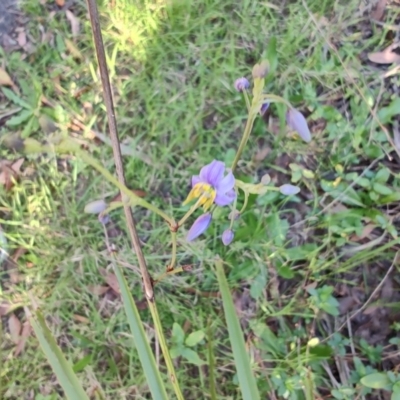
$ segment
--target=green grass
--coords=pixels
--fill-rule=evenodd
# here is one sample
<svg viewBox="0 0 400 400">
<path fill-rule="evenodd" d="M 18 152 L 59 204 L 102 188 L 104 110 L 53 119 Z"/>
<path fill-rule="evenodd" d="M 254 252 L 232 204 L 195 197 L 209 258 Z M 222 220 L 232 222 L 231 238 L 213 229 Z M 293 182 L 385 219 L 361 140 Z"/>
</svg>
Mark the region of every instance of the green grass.
<svg viewBox="0 0 400 400">
<path fill-rule="evenodd" d="M 217 279 L 212 266 L 215 253 L 226 261 L 226 272 L 244 330 L 262 398 L 306 399 L 307 389 L 317 398 L 327 398 L 333 389 L 336 398 L 355 399 L 369 392 L 359 381 L 370 372 L 392 369 L 393 365 L 380 361 L 396 350 L 397 343 L 380 351 L 379 345 L 389 346 L 389 339 L 396 336 L 396 325 L 379 341 L 365 344 L 357 331 L 334 333 L 346 318 L 321 312 L 337 313 L 335 298 L 342 298 L 359 289 L 361 304 L 366 301 L 394 259 L 397 248 L 395 203 L 399 200 L 398 169 L 384 153 L 394 153 L 381 129 L 372 120 L 368 100 L 380 99 L 377 106 L 381 119 L 390 124 L 395 113 L 389 106 L 394 98 L 389 89 L 380 94 L 378 75 L 371 65 L 360 61 L 360 53 L 383 48 L 381 29 L 374 26 L 372 37 L 357 33 L 367 17 L 356 18 L 359 2 L 305 1 L 312 15 L 323 24 L 319 30 L 301 1 L 282 2 L 185 1 L 113 2 L 101 7 L 104 39 L 109 62 L 121 140 L 138 156 L 124 156 L 128 186 L 146 190 L 147 200 L 179 218 L 184 214 L 181 203 L 187 196 L 191 176 L 214 158 L 227 160 L 240 141 L 246 115 L 244 99 L 232 89 L 235 78 L 250 75 L 253 64 L 268 56 L 271 63 L 271 77 L 267 78 L 267 91 L 284 96 L 309 116 L 314 140 L 307 145 L 284 134 L 284 108 L 272 107 L 272 130 L 259 119 L 238 169 L 238 177 L 254 183 L 267 172 L 278 186 L 297 178 L 302 193 L 291 202 L 276 193 L 253 199 L 235 227 L 235 240 L 229 248 L 223 248 L 218 235 L 228 226 L 225 211 L 200 240 L 187 245 L 183 233 L 179 233 L 178 262 L 193 265 L 193 271 L 172 276 L 156 285 L 156 297 L 166 337 L 171 341 L 174 321 L 188 333 L 202 329 L 206 333 L 211 325 L 218 399 L 241 398 L 220 299 L 205 295 L 218 291 Z M 94 294 L 94 288 L 106 285 L 100 270 L 110 267 L 111 260 L 106 251 L 103 230 L 96 218 L 82 213 L 86 202 L 116 194 L 116 190 L 78 158 L 48 155 L 26 157 L 22 170 L 32 169 L 9 193 L 0 187 L 0 224 L 7 237 L 10 255 L 19 247 L 28 250 L 18 261 L 18 282 L 10 282 L 10 271 L 1 271 L 1 298 L 12 304 L 30 304 L 29 292 L 37 301 L 56 339 L 86 388 L 102 387 L 108 399 L 146 399 L 150 395 L 130 334 L 120 297 L 111 291 L 104 295 Z M 73 41 L 64 11 L 50 18 L 48 8 L 26 0 L 24 7 L 30 18 L 29 31 L 35 41 L 36 51 L 21 60 L 21 53 L 3 54 L 6 68 L 21 91 L 21 98 L 34 104 L 35 114 L 31 123 L 13 127 L 2 126 L 0 136 L 14 132 L 42 140 L 50 136 L 48 120 L 58 121 L 62 130 L 89 143 L 89 151 L 113 172 L 112 147 L 87 138 L 89 133 L 69 127 L 77 117 L 86 128 L 107 134 L 105 111 L 84 1 L 71 10 L 81 19 L 81 31 L 75 42 L 81 58 L 72 57 L 67 40 Z M 3 316 L 2 365 L 0 395 L 3 399 L 58 399 L 62 395 L 35 337 L 30 337 L 24 351 L 15 357 L 7 325 L 9 314 Z M 134 209 L 146 259 L 153 278 L 163 273 L 170 257 L 169 231 L 159 218 L 143 210 Z M 123 211 L 115 211 L 111 217 L 124 233 L 112 239 L 119 249 L 117 257 L 125 271 L 134 299 L 143 300 L 141 280 L 125 229 Z M 186 399 L 208 398 L 210 387 L 208 370 L 178 358 L 175 367 Z M 160 354 L 147 309 L 140 311 L 152 347 Z M 390 298 L 390 320 L 396 320 L 399 303 L 395 294 Z M 207 362 L 208 349 L 206 339 L 193 349 Z M 272 148 L 266 158 L 258 162 L 253 160 L 260 146 Z M 376 227 L 372 236 L 355 240 L 369 223 Z M 313 349 L 306 344 L 317 335 L 324 344 Z M 43 25 L 50 38 L 48 44 L 42 41 L 39 27 Z M 361 173 L 366 180 L 351 190 L 351 186 Z M 1 158 L 17 157 L 2 147 Z M 37 101 L 42 94 L 53 107 Z M 366 245 L 386 232 L 381 242 Z M 350 253 L 350 244 L 365 245 Z M 16 315 L 24 322 L 24 313 L 17 308 Z M 16 107 L 8 100 L 3 109 Z M 314 283 L 317 292 L 306 292 Z M 339 50 L 333 52 L 326 38 Z M 323 285 L 334 287 L 332 295 Z M 363 325 L 354 321 L 353 330 Z M 394 277 L 394 292 L 399 291 Z"/>
</svg>

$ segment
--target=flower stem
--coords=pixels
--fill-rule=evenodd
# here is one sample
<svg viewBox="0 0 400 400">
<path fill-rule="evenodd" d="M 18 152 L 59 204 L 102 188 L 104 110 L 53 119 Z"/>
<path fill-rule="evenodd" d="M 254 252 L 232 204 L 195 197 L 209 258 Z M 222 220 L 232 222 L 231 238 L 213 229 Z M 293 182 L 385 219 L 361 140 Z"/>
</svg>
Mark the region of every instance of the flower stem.
<svg viewBox="0 0 400 400">
<path fill-rule="evenodd" d="M 145 200 L 139 197 L 129 190 L 126 186 L 121 184 L 109 171 L 102 166 L 92 157 L 86 152 L 81 150 L 77 150 L 76 152 L 79 157 L 98 171 L 111 183 L 115 185 L 122 192 L 129 198 L 132 205 L 138 205 L 143 207 L 159 215 L 171 226 L 175 225 L 175 220 L 157 207 L 149 203 Z"/>
<path fill-rule="evenodd" d="M 171 229 L 172 250 L 172 251 L 170 263 L 167 268 L 167 272 L 173 271 L 176 263 L 177 255 L 177 232 Z"/>
<path fill-rule="evenodd" d="M 186 221 L 200 205 L 203 199 L 201 196 L 197 201 L 187 212 L 179 221 L 177 224 L 177 226 L 178 228 L 182 226 Z"/>
</svg>

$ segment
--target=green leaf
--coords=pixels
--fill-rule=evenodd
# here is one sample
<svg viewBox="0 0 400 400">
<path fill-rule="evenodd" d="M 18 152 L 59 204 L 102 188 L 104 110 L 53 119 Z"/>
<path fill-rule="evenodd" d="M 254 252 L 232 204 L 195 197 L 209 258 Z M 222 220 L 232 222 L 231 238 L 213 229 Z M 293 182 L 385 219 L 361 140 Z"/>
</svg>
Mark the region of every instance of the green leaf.
<svg viewBox="0 0 400 400">
<path fill-rule="evenodd" d="M 276 37 L 273 36 L 269 39 L 266 51 L 266 58 L 268 59 L 269 65 L 269 74 L 273 75 L 275 72 L 277 68 L 278 64 L 277 41 Z"/>
<path fill-rule="evenodd" d="M 266 225 L 267 223 L 269 233 L 271 236 L 275 245 L 278 246 L 283 246 L 286 240 L 286 236 L 289 229 L 289 222 L 285 219 L 280 219 L 279 214 L 275 212 L 266 218 Z"/>
<path fill-rule="evenodd" d="M 73 366 L 73 370 L 75 373 L 84 370 L 84 368 L 92 362 L 92 356 L 93 355 L 89 354 L 88 355 L 84 357 L 76 363 Z"/>
<path fill-rule="evenodd" d="M 9 119 L 6 123 L 7 126 L 17 126 L 21 124 L 33 116 L 33 111 L 31 110 L 23 110 L 18 114 Z"/>
<path fill-rule="evenodd" d="M 141 364 L 145 375 L 153 398 L 156 399 L 168 399 L 167 393 L 158 368 L 157 366 L 145 332 L 143 326 L 137 307 L 132 297 L 130 288 L 128 286 L 124 276 L 118 266 L 114 268 L 120 288 L 126 316 L 133 336 L 133 340 L 136 346 Z"/>
<path fill-rule="evenodd" d="M 206 363 L 204 361 L 200 359 L 199 355 L 194 351 L 193 350 L 188 348 L 184 348 L 182 352 L 182 357 L 183 357 L 191 363 L 199 366 L 203 365 Z"/>
<path fill-rule="evenodd" d="M 35 315 L 29 317 L 30 323 L 43 350 L 49 363 L 53 370 L 56 376 L 58 381 L 63 389 L 67 398 L 71 400 L 90 400 L 74 372 L 71 365 L 68 362 L 63 354 L 51 332 L 47 326 L 44 317 L 38 310 Z"/>
<path fill-rule="evenodd" d="M 386 183 L 388 180 L 391 174 L 389 169 L 385 167 L 385 168 L 380 169 L 377 173 L 375 177 L 375 181 L 382 183 Z"/>
<path fill-rule="evenodd" d="M 181 344 L 177 344 L 179 345 L 172 346 L 170 349 L 170 355 L 173 359 L 178 357 L 181 356 L 184 348 Z"/>
<path fill-rule="evenodd" d="M 260 272 L 254 279 L 251 285 L 250 290 L 250 294 L 252 298 L 256 300 L 259 299 L 265 288 L 267 283 L 267 277 L 266 268 L 262 265 L 261 268 Z"/>
<path fill-rule="evenodd" d="M 373 190 L 379 194 L 384 195 L 389 195 L 393 192 L 391 188 L 387 187 L 387 186 L 377 182 L 376 182 L 374 183 L 373 184 Z"/>
<path fill-rule="evenodd" d="M 187 337 L 185 341 L 185 345 L 189 347 L 192 347 L 196 345 L 203 340 L 205 335 L 203 331 L 202 330 L 198 330 L 198 331 L 193 332 Z"/>
<path fill-rule="evenodd" d="M 185 334 L 182 328 L 178 323 L 174 322 L 173 325 L 172 331 L 172 335 L 173 341 L 177 344 L 181 344 L 184 342 L 184 338 Z"/>
<path fill-rule="evenodd" d="M 379 118 L 382 124 L 383 124 L 389 123 L 393 116 L 398 115 L 398 111 L 400 108 L 400 98 L 396 97 L 387 107 L 383 107 L 378 113 Z"/>
<path fill-rule="evenodd" d="M 26 109 L 32 110 L 32 106 L 28 103 L 19 97 L 11 90 L 6 88 L 2 88 L 2 90 L 5 96 L 11 101 L 15 104 L 20 106 Z"/>
<path fill-rule="evenodd" d="M 364 386 L 374 389 L 383 389 L 387 387 L 390 383 L 390 381 L 386 374 L 377 372 L 378 373 L 373 373 L 363 377 L 360 381 Z"/>
<path fill-rule="evenodd" d="M 216 272 L 223 303 L 224 313 L 228 329 L 230 340 L 235 362 L 240 389 L 242 394 L 243 400 L 260 400 L 260 395 L 256 383 L 256 381 L 251 369 L 249 357 L 246 350 L 243 333 L 240 326 L 238 318 L 236 314 L 235 309 L 226 277 L 224 271 L 222 262 L 219 258 L 216 262 Z"/>
</svg>

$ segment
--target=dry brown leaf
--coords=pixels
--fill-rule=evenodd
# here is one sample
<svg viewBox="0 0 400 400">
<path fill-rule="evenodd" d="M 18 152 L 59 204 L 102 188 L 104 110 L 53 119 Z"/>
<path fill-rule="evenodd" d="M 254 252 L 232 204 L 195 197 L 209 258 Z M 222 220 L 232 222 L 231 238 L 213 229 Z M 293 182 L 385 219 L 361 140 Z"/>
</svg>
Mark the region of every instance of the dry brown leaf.
<svg viewBox="0 0 400 400">
<path fill-rule="evenodd" d="M 91 321 L 86 317 L 82 316 L 78 314 L 74 314 L 73 316 L 74 320 L 78 321 L 78 322 L 87 324 Z"/>
<path fill-rule="evenodd" d="M 367 224 L 363 229 L 360 235 L 361 236 L 356 235 L 352 235 L 350 239 L 351 241 L 355 241 L 355 242 L 363 240 L 365 238 L 367 238 L 376 227 L 376 225 L 374 224 Z"/>
<path fill-rule="evenodd" d="M 0 86 L 14 86 L 14 84 L 11 78 L 7 72 L 2 68 L 0 66 Z"/>
<path fill-rule="evenodd" d="M 269 147 L 263 147 L 258 150 L 255 155 L 254 158 L 255 161 L 263 161 L 271 152 L 271 148 Z"/>
<path fill-rule="evenodd" d="M 20 339 L 21 327 L 21 323 L 14 313 L 11 313 L 8 320 L 8 325 L 10 333 L 11 339 L 17 345 Z"/>
<path fill-rule="evenodd" d="M 65 4 L 65 0 L 55 0 L 56 5 L 60 6 L 58 7 L 63 7 Z"/>
<path fill-rule="evenodd" d="M 69 10 L 66 10 L 66 16 L 70 23 L 71 27 L 72 36 L 75 37 L 79 34 L 80 28 L 80 22 L 78 18 Z"/>
<path fill-rule="evenodd" d="M 20 174 L 20 169 L 25 159 L 22 158 L 17 160 L 13 163 L 7 160 L 3 161 L 0 161 L 0 185 L 3 185 L 7 191 L 11 189 L 14 184 L 13 180 L 18 178 Z"/>
<path fill-rule="evenodd" d="M 108 286 L 94 285 L 93 285 L 88 287 L 89 292 L 95 295 L 100 296 L 107 292 L 109 289 L 109 287 Z"/>
<path fill-rule="evenodd" d="M 21 353 L 22 353 L 25 347 L 27 340 L 30 335 L 32 330 L 31 325 L 29 321 L 26 321 L 23 323 L 21 335 L 15 350 L 15 356 L 17 356 Z"/>
<path fill-rule="evenodd" d="M 382 51 L 380 52 L 369 53 L 368 55 L 368 59 L 373 62 L 377 64 L 385 64 L 400 63 L 400 54 L 398 54 L 393 50 L 400 46 L 399 45 L 398 43 L 393 43 Z"/>
<path fill-rule="evenodd" d="M 378 21 L 381 21 L 384 14 L 387 2 L 387 0 L 379 0 L 374 9 L 371 13 L 371 18 Z"/>
<path fill-rule="evenodd" d="M 108 272 L 104 269 L 100 269 L 100 272 L 103 276 L 104 277 L 107 284 L 116 294 L 120 294 L 120 290 L 117 278 L 115 275 L 115 274 Z"/>
<path fill-rule="evenodd" d="M 23 48 L 26 44 L 27 42 L 26 33 L 24 31 L 20 31 L 17 38 L 18 45 Z"/>
<path fill-rule="evenodd" d="M 2 317 L 6 315 L 10 312 L 11 306 L 11 304 L 7 302 L 2 302 L 0 305 L 0 317 Z"/>
</svg>

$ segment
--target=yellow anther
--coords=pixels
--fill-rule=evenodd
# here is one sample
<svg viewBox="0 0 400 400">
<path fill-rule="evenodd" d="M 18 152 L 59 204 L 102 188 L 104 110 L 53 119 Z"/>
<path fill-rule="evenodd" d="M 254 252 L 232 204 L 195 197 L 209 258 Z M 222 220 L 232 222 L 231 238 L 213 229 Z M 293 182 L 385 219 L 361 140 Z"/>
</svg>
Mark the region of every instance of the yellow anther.
<svg viewBox="0 0 400 400">
<path fill-rule="evenodd" d="M 184 206 L 193 200 L 198 200 L 198 206 L 202 206 L 205 211 L 210 208 L 214 201 L 216 196 L 216 192 L 211 185 L 204 183 L 200 182 L 193 187 L 189 194 L 187 198 L 183 203 Z"/>
</svg>

